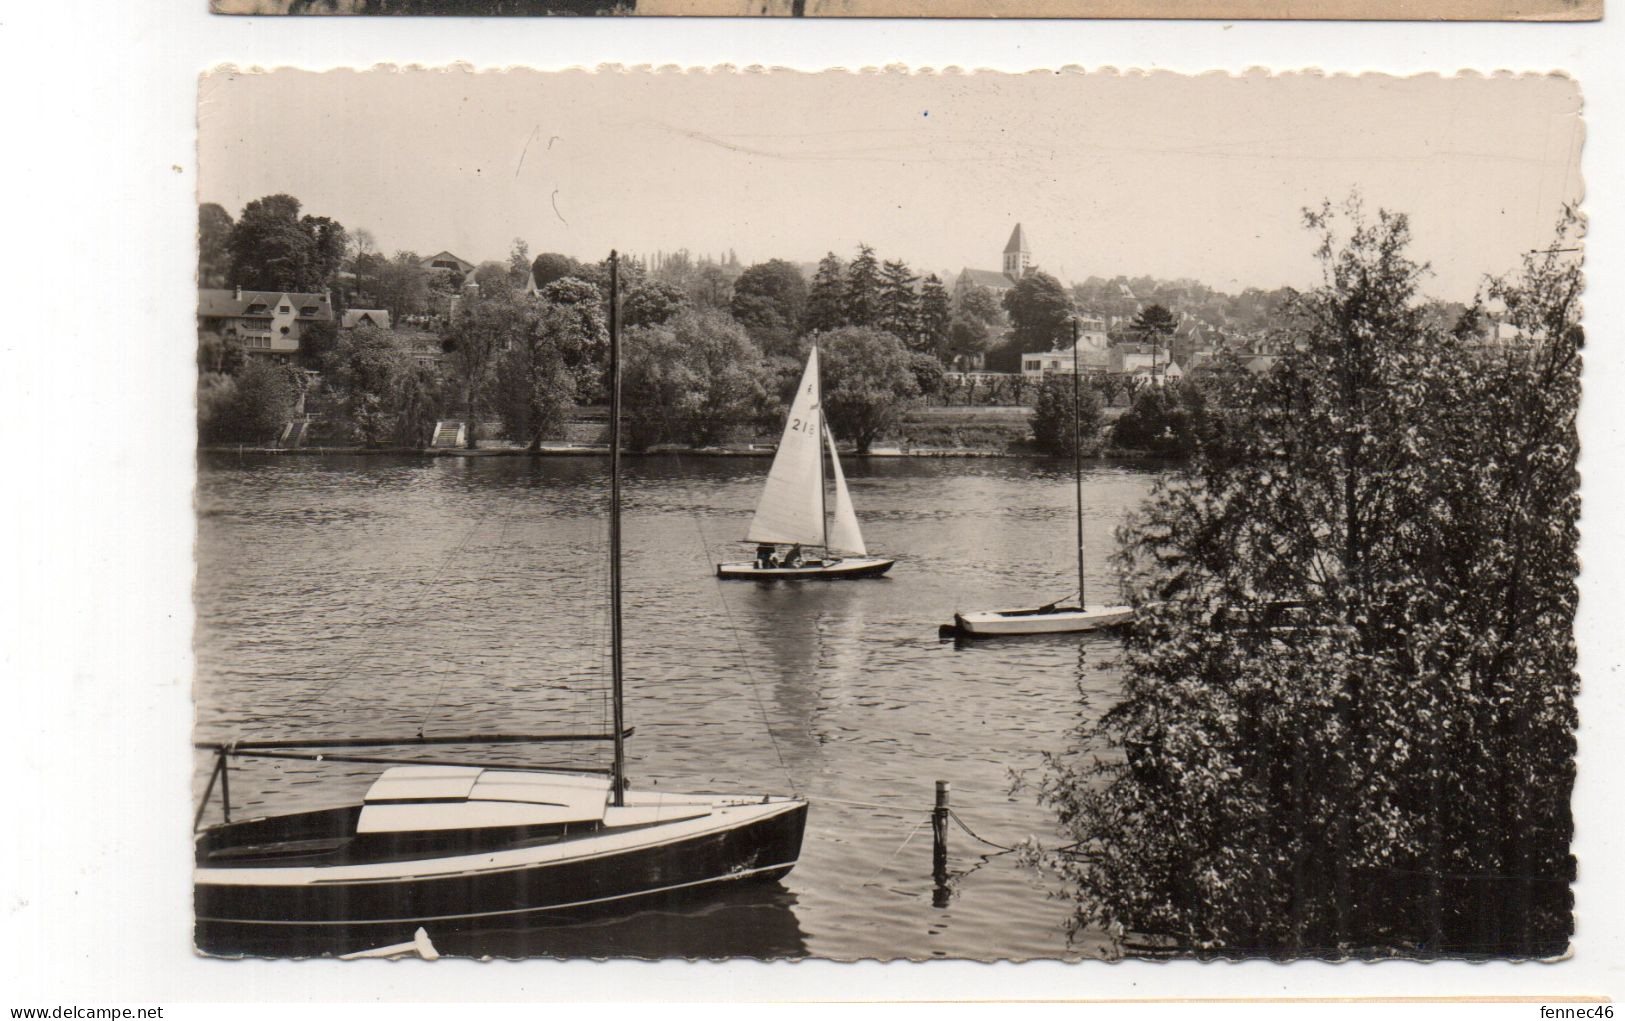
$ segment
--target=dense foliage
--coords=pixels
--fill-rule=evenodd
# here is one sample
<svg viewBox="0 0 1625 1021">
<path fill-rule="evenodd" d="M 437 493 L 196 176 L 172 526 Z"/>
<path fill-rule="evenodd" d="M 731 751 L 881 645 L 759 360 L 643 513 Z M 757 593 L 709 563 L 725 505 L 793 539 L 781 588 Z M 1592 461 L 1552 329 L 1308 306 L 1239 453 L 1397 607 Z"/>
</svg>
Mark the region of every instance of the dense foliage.
<svg viewBox="0 0 1625 1021">
<path fill-rule="evenodd" d="M 909 351 L 897 337 L 884 331 L 863 327 L 844 327 L 815 337 L 821 352 L 824 409 L 831 429 L 840 440 L 854 443 L 859 453 L 864 453 L 899 421 L 902 411 L 919 396 L 919 383 Z"/>
<path fill-rule="evenodd" d="M 325 216 L 302 215 L 298 199 L 280 193 L 248 202 L 230 232 L 226 246 L 231 259 L 226 284 L 250 289 L 313 292 L 323 291 L 345 256 L 349 238 L 343 225 Z"/>
<path fill-rule="evenodd" d="M 702 447 L 723 441 L 739 423 L 750 421 L 762 404 L 766 391 L 762 357 L 745 330 L 728 316 L 715 311 L 687 311 L 665 324 L 628 330 L 623 374 L 628 444 L 636 451 L 667 442 Z"/>
<path fill-rule="evenodd" d="M 1115 422 L 1112 431 L 1112 444 L 1119 449 L 1146 452 L 1158 457 L 1173 458 L 1189 457 L 1197 451 L 1200 442 L 1210 436 L 1213 425 L 1210 419 L 1207 394 L 1199 385 L 1184 381 L 1145 386 L 1134 396 L 1131 404 Z"/>
<path fill-rule="evenodd" d="M 481 303 L 498 302 L 513 310 L 507 320 L 511 330 L 496 361 L 493 385 L 494 402 L 507 436 L 536 451 L 546 436 L 559 434 L 570 410 L 593 392 L 608 345 L 607 325 L 598 288 L 582 280 L 565 278 L 548 283 L 537 296 L 507 295 L 479 299 Z"/>
<path fill-rule="evenodd" d="M 200 441 L 204 443 L 245 443 L 260 444 L 274 441 L 288 420 L 299 393 L 287 368 L 260 361 L 250 361 L 234 375 L 211 372 L 201 375 L 198 396 L 198 425 Z"/>
<path fill-rule="evenodd" d="M 1074 451 L 1074 437 L 1080 441 L 1077 445 L 1085 455 L 1099 451 L 1103 411 L 1100 394 L 1095 387 L 1087 385 L 1074 386 L 1074 378 L 1069 375 L 1050 375 L 1040 383 L 1032 420 L 1033 442 L 1045 454 L 1070 456 Z"/>
<path fill-rule="evenodd" d="M 1057 279 L 1043 271 L 1031 270 L 1003 295 L 1002 304 L 1009 318 L 1010 329 L 1008 338 L 999 349 L 992 366 L 1005 371 L 1019 371 L 1021 353 L 1052 350 L 1067 340 L 1075 313 L 1069 297 Z"/>
<path fill-rule="evenodd" d="M 1213 952 L 1330 957 L 1367 954 L 1550 955 L 1563 952 L 1572 931 L 1569 797 L 1573 786 L 1579 362 L 1578 269 L 1568 251 L 1572 220 L 1553 250 L 1528 256 L 1521 278 L 1491 286 L 1485 300 L 1504 308 L 1504 328 L 1488 332 L 1470 317 L 1453 330 L 1424 314 L 1406 217 L 1385 212 L 1368 221 L 1352 204 L 1345 216 L 1324 208 L 1307 219 L 1322 235 L 1323 286 L 1290 302 L 1292 344 L 1269 374 L 1231 377 L 1223 441 L 1202 449 L 1186 474 L 1161 486 L 1122 540 L 1140 617 L 1127 647 L 1124 698 L 1100 718 L 1086 709 L 1071 751 L 1052 758 L 1042 791 L 1078 851 L 1059 855 L 1081 925 L 1103 926 L 1125 938 Z"/>
</svg>

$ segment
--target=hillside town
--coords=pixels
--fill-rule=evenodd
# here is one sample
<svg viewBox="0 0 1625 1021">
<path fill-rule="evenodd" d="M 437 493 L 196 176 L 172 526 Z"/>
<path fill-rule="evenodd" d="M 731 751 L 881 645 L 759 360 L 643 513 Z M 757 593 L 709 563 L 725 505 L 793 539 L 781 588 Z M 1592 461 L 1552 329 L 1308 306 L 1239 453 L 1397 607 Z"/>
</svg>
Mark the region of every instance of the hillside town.
<svg viewBox="0 0 1625 1021">
<path fill-rule="evenodd" d="M 735 253 L 648 252 L 622 255 L 622 321 L 637 359 L 628 367 L 635 445 L 722 446 L 768 440 L 800 361 L 814 340 L 851 353 L 830 363 L 832 392 L 864 390 L 879 404 L 866 427 L 849 430 L 860 450 L 1060 453 L 1044 444 L 1044 386 L 1080 373 L 1090 397 L 1091 450 L 1181 456 L 1194 438 L 1205 379 L 1224 372 L 1266 373 L 1279 358 L 1279 325 L 1290 289 L 1224 294 L 1196 281 L 1117 276 L 1066 282 L 1045 270 L 1027 228 L 1017 222 L 998 256 L 999 268 L 920 273 L 860 242 L 849 259 L 831 251 L 815 264 L 776 258 L 746 266 Z M 304 213 L 292 196 L 272 195 L 249 203 L 237 219 L 216 204 L 202 206 L 198 313 L 202 442 L 273 447 L 572 447 L 600 439 L 590 407 L 600 400 L 591 368 L 605 336 L 607 267 L 554 252 L 535 254 L 517 237 L 505 260 L 472 261 L 452 252 L 382 254 L 370 232 Z M 1438 305 L 1436 314 L 1453 322 L 1465 307 Z"/>
</svg>

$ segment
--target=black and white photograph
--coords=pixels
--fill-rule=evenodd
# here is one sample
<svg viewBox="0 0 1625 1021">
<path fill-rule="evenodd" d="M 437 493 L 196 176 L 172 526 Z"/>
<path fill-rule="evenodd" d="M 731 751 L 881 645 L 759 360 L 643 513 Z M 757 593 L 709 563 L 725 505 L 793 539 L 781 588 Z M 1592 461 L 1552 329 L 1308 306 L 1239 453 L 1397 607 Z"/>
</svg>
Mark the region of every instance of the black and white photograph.
<svg viewBox="0 0 1625 1021">
<path fill-rule="evenodd" d="M 196 949 L 207 956 L 917 960 L 1562 959 L 1575 931 L 1573 833 L 1583 217 L 1579 85 L 1563 75 L 1375 76 L 719 71 L 225 70 L 205 74 L 199 88 L 193 899 Z"/>
</svg>

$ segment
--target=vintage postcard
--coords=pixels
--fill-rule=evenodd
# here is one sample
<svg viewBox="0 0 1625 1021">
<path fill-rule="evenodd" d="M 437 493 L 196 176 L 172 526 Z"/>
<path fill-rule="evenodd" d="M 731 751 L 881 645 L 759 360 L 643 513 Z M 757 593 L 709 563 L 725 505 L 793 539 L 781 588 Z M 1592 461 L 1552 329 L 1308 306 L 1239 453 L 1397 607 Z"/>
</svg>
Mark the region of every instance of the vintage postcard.
<svg viewBox="0 0 1625 1021">
<path fill-rule="evenodd" d="M 1074 960 L 1172 957 L 1550 959 L 1568 955 L 1574 931 L 1575 646 L 1582 267 L 1581 86 L 1567 76 L 1098 73 L 450 70 L 210 72 L 199 85 L 194 906 L 196 948 L 209 955 Z"/>
<path fill-rule="evenodd" d="M 213 12 L 221 14 L 397 15 L 514 16 L 621 15 L 748 17 L 921 18 L 1001 18 L 1024 19 L 1089 18 L 1267 20 L 1588 21 L 1602 18 L 1604 0 L 210 0 Z"/>
</svg>

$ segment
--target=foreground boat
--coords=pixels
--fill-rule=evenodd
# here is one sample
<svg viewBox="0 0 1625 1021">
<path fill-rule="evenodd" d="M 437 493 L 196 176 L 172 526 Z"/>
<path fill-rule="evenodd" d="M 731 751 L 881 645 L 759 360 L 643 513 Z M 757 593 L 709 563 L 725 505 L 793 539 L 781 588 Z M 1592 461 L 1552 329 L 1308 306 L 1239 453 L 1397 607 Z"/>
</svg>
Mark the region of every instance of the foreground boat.
<svg viewBox="0 0 1625 1021">
<path fill-rule="evenodd" d="M 376 780 L 360 805 L 214 826 L 198 839 L 195 896 L 198 946 L 213 952 L 276 952 L 277 948 L 334 950 L 404 939 L 421 926 L 431 932 L 576 921 L 723 883 L 781 878 L 793 868 L 799 855 L 807 807 L 803 800 L 783 797 L 696 795 L 627 791 L 616 805 L 609 777 L 471 767 L 395 766 Z"/>
<path fill-rule="evenodd" d="M 611 253 L 611 418 L 610 571 L 613 728 L 607 732 L 482 735 L 200 743 L 218 756 L 198 813 L 200 822 L 218 780 L 224 821 L 200 831 L 195 840 L 194 890 L 197 946 L 211 953 L 338 954 L 412 939 L 419 927 L 429 933 L 537 926 L 635 908 L 670 898 L 700 896 L 722 884 L 782 878 L 798 861 L 808 805 L 802 798 L 753 794 L 684 794 L 629 790 L 625 780 L 625 740 L 620 585 L 620 382 L 617 314 L 618 259 Z M 229 794 L 230 760 L 243 757 L 389 764 L 358 804 L 233 822 Z M 547 743 L 612 741 L 614 762 L 608 771 L 454 761 L 416 762 L 345 750 L 378 747 Z"/>
<path fill-rule="evenodd" d="M 1081 458 L 1081 430 L 1079 420 L 1079 396 L 1078 327 L 1075 319 L 1072 324 L 1073 356 L 1073 458 L 1076 522 L 1077 558 L 1077 605 L 1064 605 L 1059 601 L 1035 607 L 962 612 L 955 612 L 952 624 L 940 630 L 968 637 L 1013 636 L 1087 632 L 1122 626 L 1133 622 L 1134 608 L 1124 605 L 1087 605 L 1084 551 L 1084 521 Z"/>
<path fill-rule="evenodd" d="M 896 561 L 869 556 L 846 484 L 833 435 L 823 416 L 818 348 L 814 346 L 810 354 L 745 541 L 759 544 L 756 560 L 717 564 L 717 577 L 725 579 L 775 580 L 872 578 L 885 574 Z M 828 504 L 825 471 L 826 447 L 835 498 L 832 517 Z M 802 545 L 822 547 L 823 556 L 803 557 Z M 775 548 L 781 544 L 793 547 L 782 559 Z"/>
</svg>

